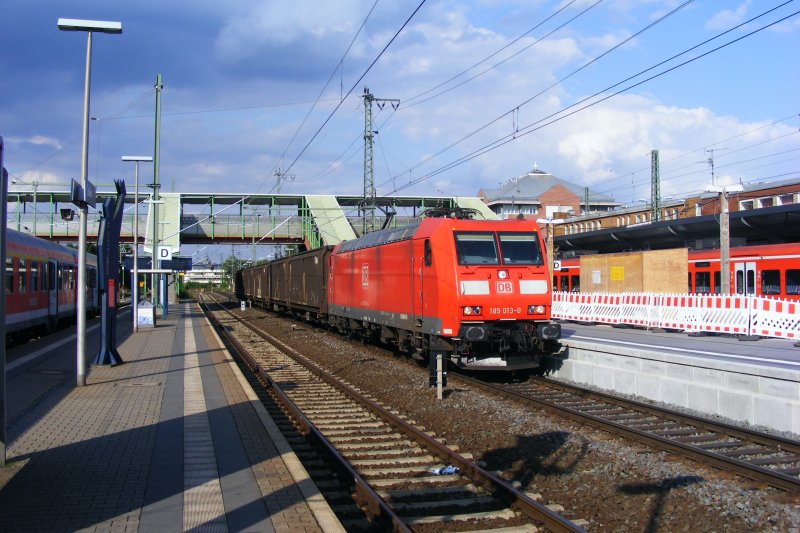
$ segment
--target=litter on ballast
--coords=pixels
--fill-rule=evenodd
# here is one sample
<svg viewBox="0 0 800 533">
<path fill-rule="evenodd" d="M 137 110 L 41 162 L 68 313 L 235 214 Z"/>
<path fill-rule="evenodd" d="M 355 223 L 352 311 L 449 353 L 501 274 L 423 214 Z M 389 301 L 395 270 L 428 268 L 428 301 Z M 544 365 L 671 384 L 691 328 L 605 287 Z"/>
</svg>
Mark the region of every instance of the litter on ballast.
<svg viewBox="0 0 800 533">
<path fill-rule="evenodd" d="M 459 469 L 456 467 L 451 465 L 447 465 L 447 466 L 439 468 L 435 468 L 430 471 L 432 475 L 450 475 L 458 473 Z"/>
</svg>

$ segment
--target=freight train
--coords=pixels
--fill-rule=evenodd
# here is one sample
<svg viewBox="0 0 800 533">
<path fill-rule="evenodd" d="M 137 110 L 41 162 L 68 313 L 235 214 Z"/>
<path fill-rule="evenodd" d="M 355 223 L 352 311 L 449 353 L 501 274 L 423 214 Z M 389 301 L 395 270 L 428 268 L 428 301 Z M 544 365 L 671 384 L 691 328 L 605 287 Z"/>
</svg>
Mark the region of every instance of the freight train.
<svg viewBox="0 0 800 533">
<path fill-rule="evenodd" d="M 551 321 L 552 288 L 541 235 L 535 222 L 519 220 L 489 221 L 458 217 L 427 217 L 413 225 L 376 231 L 355 239 L 240 270 L 236 277 L 236 295 L 260 305 L 322 323 L 348 336 L 393 345 L 401 352 L 430 362 L 439 354 L 462 369 L 522 372 L 538 367 L 542 358 L 559 350 L 560 325 Z"/>
<path fill-rule="evenodd" d="M 7 229 L 6 237 L 5 291 L 6 320 L 6 334 L 12 338 L 26 335 L 37 330 L 53 331 L 59 324 L 75 321 L 77 309 L 77 283 L 78 251 L 25 233 Z M 86 302 L 87 315 L 95 316 L 99 310 L 96 257 L 87 253 L 87 273 Z"/>
<path fill-rule="evenodd" d="M 800 300 L 800 243 L 786 243 L 782 244 L 735 247 L 730 249 L 730 287 L 733 294 L 775 297 L 793 300 Z M 691 294 L 719 294 L 721 285 L 720 253 L 718 249 L 690 250 L 688 254 L 687 277 L 687 291 Z M 570 258 L 560 260 L 561 269 L 553 272 L 553 289 L 567 292 L 580 292 L 580 258 Z"/>
</svg>

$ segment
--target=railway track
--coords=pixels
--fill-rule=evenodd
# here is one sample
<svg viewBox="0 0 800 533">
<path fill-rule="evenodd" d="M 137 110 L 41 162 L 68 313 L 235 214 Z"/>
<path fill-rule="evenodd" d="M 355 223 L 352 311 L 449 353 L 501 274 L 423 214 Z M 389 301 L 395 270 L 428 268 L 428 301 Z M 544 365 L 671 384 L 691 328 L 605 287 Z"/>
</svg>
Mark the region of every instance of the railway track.
<svg viewBox="0 0 800 533">
<path fill-rule="evenodd" d="M 471 384 L 481 389 L 568 417 L 582 423 L 588 423 L 600 429 L 607 430 L 699 461 L 789 491 L 800 491 L 800 442 L 694 416 L 545 379 L 532 377 L 528 382 L 498 385 L 463 376 Z"/>
<path fill-rule="evenodd" d="M 535 496 L 522 493 L 472 461 L 471 456 L 448 446 L 410 421 L 382 407 L 374 400 L 319 367 L 250 322 L 242 321 L 221 306 L 225 317 L 215 320 L 246 366 L 251 369 L 291 420 L 300 433 L 317 443 L 336 464 L 338 475 L 349 479 L 348 485 L 358 505 L 380 529 L 438 531 L 501 530 L 508 533 L 527 531 L 575 532 L 584 530 L 537 501 Z M 245 327 L 261 340 L 262 355 L 252 356 L 242 340 L 246 335 L 239 327 Z M 263 339 L 275 348 L 264 350 Z"/>
</svg>

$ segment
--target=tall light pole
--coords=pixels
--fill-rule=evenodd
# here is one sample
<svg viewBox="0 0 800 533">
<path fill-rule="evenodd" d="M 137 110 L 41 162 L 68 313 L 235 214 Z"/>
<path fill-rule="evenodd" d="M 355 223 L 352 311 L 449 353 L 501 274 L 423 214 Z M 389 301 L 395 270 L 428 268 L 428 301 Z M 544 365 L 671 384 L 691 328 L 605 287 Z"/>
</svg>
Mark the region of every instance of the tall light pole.
<svg viewBox="0 0 800 533">
<path fill-rule="evenodd" d="M 743 186 L 738 185 L 733 185 L 721 186 L 713 185 L 707 188 L 707 191 L 719 193 L 720 211 L 720 276 L 721 286 L 720 295 L 731 295 L 730 278 L 730 237 L 729 214 L 728 198 L 727 193 L 732 192 L 739 192 L 743 191 Z"/>
<path fill-rule="evenodd" d="M 122 156 L 121 160 L 124 162 L 135 162 L 134 212 L 133 245 L 133 281 L 131 289 L 133 320 L 133 333 L 138 332 L 138 301 L 139 297 L 138 278 L 138 205 L 139 162 L 153 162 L 152 156 Z"/>
<path fill-rule="evenodd" d="M 60 31 L 83 31 L 87 33 L 87 44 L 85 68 L 83 126 L 81 177 L 81 186 L 85 194 L 87 186 L 88 162 L 89 112 L 91 68 L 92 34 L 96 32 L 103 33 L 118 34 L 122 33 L 122 26 L 120 22 L 67 19 L 59 18 L 57 24 Z M 86 243 L 88 212 L 88 206 L 84 200 L 79 207 L 79 253 L 78 276 L 77 305 L 77 386 L 84 386 L 86 381 L 85 374 L 86 299 Z"/>
</svg>

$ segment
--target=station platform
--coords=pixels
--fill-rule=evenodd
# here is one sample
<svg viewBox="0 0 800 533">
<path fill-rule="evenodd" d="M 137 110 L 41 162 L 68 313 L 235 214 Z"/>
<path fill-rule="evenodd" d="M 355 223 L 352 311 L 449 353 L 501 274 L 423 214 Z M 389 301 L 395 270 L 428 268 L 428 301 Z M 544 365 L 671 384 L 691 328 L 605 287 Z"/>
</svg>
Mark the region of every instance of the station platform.
<svg viewBox="0 0 800 533">
<path fill-rule="evenodd" d="M 550 362 L 546 369 L 550 375 L 615 393 L 620 393 L 693 410 L 705 415 L 718 416 L 764 428 L 800 435 L 800 349 L 793 340 L 722 335 L 695 336 L 686 333 L 563 322 L 562 327 L 562 344 L 566 350 L 561 358 Z"/>
<path fill-rule="evenodd" d="M 85 387 L 76 387 L 74 328 L 47 339 L 47 346 L 25 345 L 26 355 L 9 354 L 7 368 L 8 467 L 0 468 L 0 531 L 232 531 L 289 532 L 344 531 L 335 516 L 195 303 L 173 305 L 166 319 L 133 335 L 130 310 L 121 313 L 118 320 L 118 351 L 126 363 L 116 366 L 90 366 Z M 97 321 L 90 321 L 87 330 L 87 357 L 91 362 L 99 344 Z"/>
</svg>

